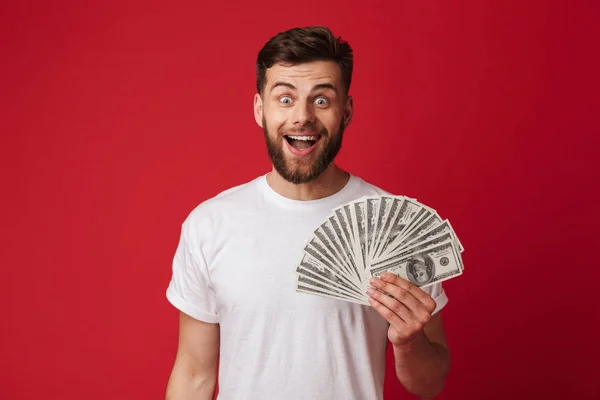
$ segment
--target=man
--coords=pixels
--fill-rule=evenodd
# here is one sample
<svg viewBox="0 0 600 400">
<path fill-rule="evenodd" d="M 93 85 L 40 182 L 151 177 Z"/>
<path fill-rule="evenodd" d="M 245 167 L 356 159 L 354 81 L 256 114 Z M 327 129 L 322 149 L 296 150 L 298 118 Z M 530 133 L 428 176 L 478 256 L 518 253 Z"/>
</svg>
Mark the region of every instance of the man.
<svg viewBox="0 0 600 400">
<path fill-rule="evenodd" d="M 257 93 L 254 100 L 254 113 L 257 124 L 261 127 L 273 165 L 272 171 L 251 181 L 227 190 L 199 205 L 183 223 L 180 241 L 174 258 L 172 279 L 165 295 L 180 312 L 179 346 L 165 395 L 168 400 L 212 399 L 218 375 L 219 399 L 360 400 L 382 399 L 386 351 L 389 342 L 393 346 L 398 380 L 407 390 L 424 399 L 433 398 L 441 392 L 449 369 L 449 354 L 440 313 L 448 299 L 439 283 L 423 290 L 394 275 L 372 280 L 371 285 L 389 294 L 369 290 L 371 307 L 329 298 L 297 293 L 295 289 L 295 272 L 305 241 L 333 208 L 366 195 L 378 195 L 386 192 L 337 167 L 333 161 L 341 147 L 344 130 L 352 118 L 353 104 L 349 91 L 353 65 L 351 47 L 322 26 L 282 32 L 268 41 L 259 53 L 257 63 Z"/>
</svg>

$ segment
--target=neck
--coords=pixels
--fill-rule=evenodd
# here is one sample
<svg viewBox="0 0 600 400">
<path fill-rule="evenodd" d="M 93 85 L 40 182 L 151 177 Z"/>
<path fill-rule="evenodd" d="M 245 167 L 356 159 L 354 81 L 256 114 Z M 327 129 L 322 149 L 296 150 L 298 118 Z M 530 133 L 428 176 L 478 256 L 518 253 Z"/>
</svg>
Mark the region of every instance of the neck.
<svg viewBox="0 0 600 400">
<path fill-rule="evenodd" d="M 334 194 L 341 190 L 347 183 L 350 177 L 350 174 L 340 169 L 332 162 L 326 170 L 316 179 L 310 182 L 302 184 L 294 184 L 286 180 L 273 168 L 271 172 L 266 175 L 267 182 L 274 191 L 283 196 L 291 199 L 304 201 L 320 199 Z"/>
</svg>

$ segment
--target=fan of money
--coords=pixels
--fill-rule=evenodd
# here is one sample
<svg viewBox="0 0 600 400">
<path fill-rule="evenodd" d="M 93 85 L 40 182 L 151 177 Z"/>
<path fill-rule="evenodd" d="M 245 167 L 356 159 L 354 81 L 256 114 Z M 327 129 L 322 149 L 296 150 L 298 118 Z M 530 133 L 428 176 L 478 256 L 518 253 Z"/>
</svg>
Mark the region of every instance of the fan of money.
<svg viewBox="0 0 600 400">
<path fill-rule="evenodd" d="M 363 197 L 334 209 L 315 231 L 304 247 L 302 257 L 296 270 L 296 291 L 304 293 L 329 297 L 360 304 L 369 305 L 366 294 L 370 278 L 385 272 L 393 273 L 422 288 L 459 276 L 464 271 L 461 254 L 464 250 L 449 221 L 441 218 L 435 210 L 405 196 L 383 196 Z"/>
</svg>

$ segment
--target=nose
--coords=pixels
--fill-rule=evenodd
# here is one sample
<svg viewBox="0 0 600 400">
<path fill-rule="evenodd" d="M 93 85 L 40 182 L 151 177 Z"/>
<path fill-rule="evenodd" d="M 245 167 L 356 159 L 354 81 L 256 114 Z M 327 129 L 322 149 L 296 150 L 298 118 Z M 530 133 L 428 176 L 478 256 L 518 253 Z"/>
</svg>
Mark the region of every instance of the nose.
<svg viewBox="0 0 600 400">
<path fill-rule="evenodd" d="M 314 111 L 311 104 L 305 100 L 301 101 L 297 101 L 293 113 L 293 118 L 292 120 L 295 126 L 296 125 L 302 126 L 308 123 L 315 123 L 315 116 Z"/>
</svg>

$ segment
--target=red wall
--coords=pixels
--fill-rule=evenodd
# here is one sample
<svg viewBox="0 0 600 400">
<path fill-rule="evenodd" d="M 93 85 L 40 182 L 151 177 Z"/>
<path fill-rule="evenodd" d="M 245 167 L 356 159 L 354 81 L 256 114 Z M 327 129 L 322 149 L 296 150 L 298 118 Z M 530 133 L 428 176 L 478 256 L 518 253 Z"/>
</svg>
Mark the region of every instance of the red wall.
<svg viewBox="0 0 600 400">
<path fill-rule="evenodd" d="M 221 1 L 209 5 L 111 1 L 102 6 L 45 2 L 23 2 L 1 12 L 0 121 L 1 205 L 0 302 L 3 320 L 0 331 L 0 399 L 162 399 L 176 348 L 177 313 L 164 297 L 181 222 L 195 205 L 226 188 L 250 180 L 270 167 L 260 130 L 253 121 L 254 63 L 258 50 L 271 35 L 295 25 L 325 24 L 350 41 L 357 54 L 352 92 L 357 110 L 338 161 L 343 167 L 392 192 L 416 197 L 451 221 L 464 246 L 465 275 L 444 284 L 451 300 L 444 313 L 454 364 L 442 399 L 598 398 L 599 321 L 598 186 L 599 3 L 595 1 L 444 1 L 335 2 L 249 2 L 244 6 Z M 389 371 L 385 398 L 408 398 Z"/>
</svg>

